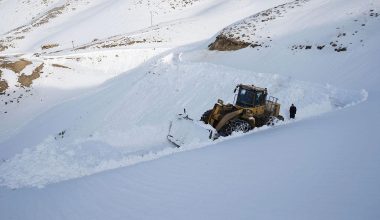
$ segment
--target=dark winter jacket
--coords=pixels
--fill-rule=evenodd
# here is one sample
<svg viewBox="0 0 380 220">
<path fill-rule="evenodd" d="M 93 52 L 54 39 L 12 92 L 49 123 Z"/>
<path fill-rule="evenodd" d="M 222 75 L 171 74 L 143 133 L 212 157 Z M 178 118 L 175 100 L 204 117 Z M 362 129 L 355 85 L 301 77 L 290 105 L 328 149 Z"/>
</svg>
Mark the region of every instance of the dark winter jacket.
<svg viewBox="0 0 380 220">
<path fill-rule="evenodd" d="M 297 111 L 297 108 L 293 105 L 292 105 L 289 110 L 290 116 L 292 118 L 294 118 Z"/>
</svg>

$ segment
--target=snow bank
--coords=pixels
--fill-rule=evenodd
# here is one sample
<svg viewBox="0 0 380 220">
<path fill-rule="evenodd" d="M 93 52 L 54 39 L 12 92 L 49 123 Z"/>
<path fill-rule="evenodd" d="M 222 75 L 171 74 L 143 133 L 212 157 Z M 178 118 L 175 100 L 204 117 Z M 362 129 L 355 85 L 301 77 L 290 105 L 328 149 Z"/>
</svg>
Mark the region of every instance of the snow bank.
<svg viewBox="0 0 380 220">
<path fill-rule="evenodd" d="M 166 139 L 169 123 L 177 113 L 182 112 L 185 107 L 191 118 L 199 119 L 204 111 L 211 108 L 219 97 L 228 102 L 233 102 L 233 89 L 238 83 L 252 84 L 268 88 L 270 95 L 278 97 L 282 106 L 281 113 L 287 118 L 287 109 L 291 103 L 295 103 L 298 109 L 298 120 L 346 107 L 366 100 L 367 96 L 366 92 L 344 90 L 328 85 L 322 85 L 297 80 L 275 74 L 257 73 L 206 63 L 196 63 L 181 61 L 181 53 L 170 53 L 160 59 L 106 84 L 103 89 L 79 99 L 74 100 L 50 111 L 30 123 L 20 134 L 34 137 L 27 140 L 12 139 L 5 143 L 23 149 L 19 154 L 9 156 L 0 166 L 0 185 L 13 188 L 42 186 L 52 183 L 88 175 L 153 159 L 184 150 L 197 148 L 211 143 L 208 142 L 177 149 L 168 143 Z M 37 125 L 47 124 L 39 130 L 35 129 Z"/>
</svg>

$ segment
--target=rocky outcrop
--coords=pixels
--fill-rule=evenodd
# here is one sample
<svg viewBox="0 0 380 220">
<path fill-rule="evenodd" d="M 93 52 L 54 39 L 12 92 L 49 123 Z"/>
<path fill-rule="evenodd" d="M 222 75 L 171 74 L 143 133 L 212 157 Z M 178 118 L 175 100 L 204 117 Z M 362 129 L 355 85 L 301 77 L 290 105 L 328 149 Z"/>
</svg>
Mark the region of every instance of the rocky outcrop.
<svg viewBox="0 0 380 220">
<path fill-rule="evenodd" d="M 233 51 L 245 48 L 249 46 L 251 44 L 249 43 L 243 42 L 236 39 L 229 38 L 223 35 L 219 35 L 213 43 L 209 45 L 209 49 L 211 50 L 226 51 Z"/>
</svg>

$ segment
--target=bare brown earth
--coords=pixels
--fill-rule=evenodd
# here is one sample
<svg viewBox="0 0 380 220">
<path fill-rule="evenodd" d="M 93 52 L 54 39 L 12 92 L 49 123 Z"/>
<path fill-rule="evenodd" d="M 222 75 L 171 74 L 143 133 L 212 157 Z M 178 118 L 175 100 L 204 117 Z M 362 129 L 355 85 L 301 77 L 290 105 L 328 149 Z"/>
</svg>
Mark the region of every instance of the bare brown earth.
<svg viewBox="0 0 380 220">
<path fill-rule="evenodd" d="M 4 80 L 1 79 L 2 73 L 1 69 L 0 72 L 0 94 L 2 94 L 8 87 L 8 83 Z"/>
<path fill-rule="evenodd" d="M 230 38 L 227 37 L 223 35 L 219 35 L 213 43 L 209 45 L 209 49 L 211 50 L 228 51 L 232 51 L 242 49 L 247 47 L 251 44 L 249 43 L 243 42 L 236 39 Z"/>
<path fill-rule="evenodd" d="M 3 60 L 5 59 L 0 59 L 0 68 L 3 68 L 11 70 L 16 73 L 20 73 L 25 67 L 31 64 L 33 63 L 27 60 L 22 59 L 14 62 Z"/>
<path fill-rule="evenodd" d="M 33 81 L 34 80 L 40 77 L 41 72 L 44 66 L 44 63 L 42 63 L 42 64 L 34 69 L 31 75 L 27 75 L 23 74 L 18 78 L 18 81 L 22 86 L 29 87 L 32 85 Z"/>
<path fill-rule="evenodd" d="M 58 64 L 52 64 L 53 67 L 63 68 L 70 69 L 72 68 L 62 65 Z"/>
<path fill-rule="evenodd" d="M 41 48 L 43 50 L 49 49 L 52 48 L 57 47 L 60 45 L 58 44 L 44 44 L 46 45 L 42 45 Z"/>
<path fill-rule="evenodd" d="M 4 92 L 5 92 L 8 87 L 8 83 L 4 80 L 0 80 L 0 94 Z"/>
</svg>

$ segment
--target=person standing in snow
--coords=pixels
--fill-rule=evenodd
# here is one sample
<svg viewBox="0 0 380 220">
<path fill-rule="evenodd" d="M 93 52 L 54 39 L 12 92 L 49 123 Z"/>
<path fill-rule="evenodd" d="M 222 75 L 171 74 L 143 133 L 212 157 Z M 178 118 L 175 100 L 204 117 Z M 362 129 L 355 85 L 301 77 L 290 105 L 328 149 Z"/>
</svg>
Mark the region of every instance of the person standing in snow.
<svg viewBox="0 0 380 220">
<path fill-rule="evenodd" d="M 291 119 L 295 119 L 295 117 L 297 109 L 294 105 L 295 104 L 292 104 L 289 110 L 290 116 Z"/>
</svg>

